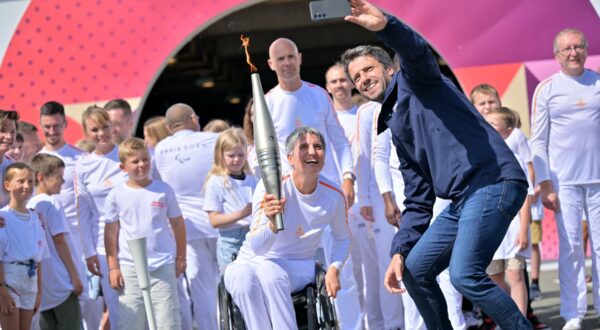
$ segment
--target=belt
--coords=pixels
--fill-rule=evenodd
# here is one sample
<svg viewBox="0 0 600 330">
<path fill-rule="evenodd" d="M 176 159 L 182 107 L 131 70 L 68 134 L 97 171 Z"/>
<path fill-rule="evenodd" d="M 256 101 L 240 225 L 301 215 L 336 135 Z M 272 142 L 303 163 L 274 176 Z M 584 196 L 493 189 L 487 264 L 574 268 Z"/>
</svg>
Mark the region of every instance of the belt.
<svg viewBox="0 0 600 330">
<path fill-rule="evenodd" d="M 11 264 L 13 264 L 25 266 L 28 268 L 27 273 L 30 279 L 36 275 L 37 264 L 33 259 L 29 259 L 29 260 L 25 262 L 19 261 L 8 262 Z"/>
</svg>

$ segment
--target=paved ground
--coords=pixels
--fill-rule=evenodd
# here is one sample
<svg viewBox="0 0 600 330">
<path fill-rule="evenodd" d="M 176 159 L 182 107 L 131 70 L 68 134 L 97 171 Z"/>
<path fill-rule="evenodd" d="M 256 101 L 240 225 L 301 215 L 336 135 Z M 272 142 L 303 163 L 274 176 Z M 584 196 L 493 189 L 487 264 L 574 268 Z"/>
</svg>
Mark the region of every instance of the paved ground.
<svg viewBox="0 0 600 330">
<path fill-rule="evenodd" d="M 559 289 L 558 274 L 556 268 L 556 264 L 543 264 L 540 282 L 540 286 L 542 291 L 542 295 L 541 299 L 533 302 L 533 308 L 537 316 L 554 330 L 560 330 L 564 324 L 564 320 L 560 316 L 560 304 Z M 596 329 L 600 329 L 600 325 L 598 315 L 594 308 L 590 292 L 591 288 L 591 283 L 588 284 L 588 312 L 585 317 L 582 324 L 582 329 L 587 330 Z M 589 266 L 588 271 L 589 274 Z"/>
</svg>

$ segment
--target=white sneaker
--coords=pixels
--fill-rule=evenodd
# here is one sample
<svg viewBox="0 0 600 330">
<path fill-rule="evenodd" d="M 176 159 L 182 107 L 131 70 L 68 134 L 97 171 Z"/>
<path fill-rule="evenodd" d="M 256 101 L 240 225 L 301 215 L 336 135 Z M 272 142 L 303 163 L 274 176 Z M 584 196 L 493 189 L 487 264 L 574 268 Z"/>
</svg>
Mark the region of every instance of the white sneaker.
<svg viewBox="0 0 600 330">
<path fill-rule="evenodd" d="M 582 329 L 581 322 L 582 324 L 582 319 L 580 318 L 573 318 L 569 320 L 568 320 L 562 329 L 565 330 L 580 330 Z"/>
</svg>

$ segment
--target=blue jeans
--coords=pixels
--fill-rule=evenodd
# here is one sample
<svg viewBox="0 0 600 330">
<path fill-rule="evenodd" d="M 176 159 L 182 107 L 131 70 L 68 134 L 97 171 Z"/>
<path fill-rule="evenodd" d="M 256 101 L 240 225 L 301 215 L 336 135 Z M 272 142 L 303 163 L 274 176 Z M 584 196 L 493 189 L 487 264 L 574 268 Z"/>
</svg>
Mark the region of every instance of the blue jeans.
<svg viewBox="0 0 600 330">
<path fill-rule="evenodd" d="M 219 235 L 217 241 L 217 259 L 219 268 L 222 275 L 226 266 L 232 262 L 232 257 L 234 254 L 238 254 L 246 235 L 249 231 L 249 227 L 242 227 L 223 231 L 219 231 Z"/>
<path fill-rule="evenodd" d="M 446 303 L 435 277 L 449 266 L 451 283 L 462 294 L 485 311 L 502 329 L 531 329 L 531 324 L 520 312 L 511 298 L 500 288 L 490 280 L 485 271 L 502 240 L 512 220 L 522 206 L 526 193 L 526 188 L 522 183 L 514 181 L 506 181 L 478 189 L 467 198 L 459 208 L 452 203 L 440 214 L 409 253 L 405 261 L 405 269 L 403 275 L 403 282 L 414 301 L 428 329 L 452 329 L 448 316 Z"/>
</svg>

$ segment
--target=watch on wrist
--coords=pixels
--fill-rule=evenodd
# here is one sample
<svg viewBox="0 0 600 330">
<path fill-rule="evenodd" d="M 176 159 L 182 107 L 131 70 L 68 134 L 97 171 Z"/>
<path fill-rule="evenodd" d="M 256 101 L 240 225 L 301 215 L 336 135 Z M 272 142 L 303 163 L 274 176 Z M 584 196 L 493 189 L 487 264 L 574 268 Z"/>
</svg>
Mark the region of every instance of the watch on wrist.
<svg viewBox="0 0 600 330">
<path fill-rule="evenodd" d="M 345 172 L 343 175 L 343 180 L 347 180 L 346 179 L 350 180 L 354 182 L 356 180 L 356 176 L 351 172 Z"/>
</svg>

